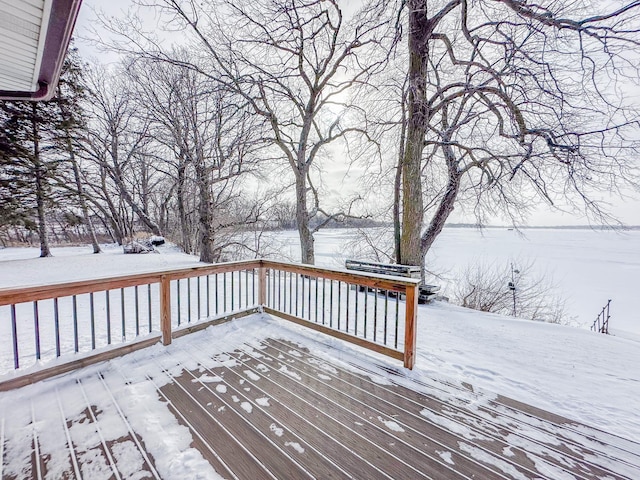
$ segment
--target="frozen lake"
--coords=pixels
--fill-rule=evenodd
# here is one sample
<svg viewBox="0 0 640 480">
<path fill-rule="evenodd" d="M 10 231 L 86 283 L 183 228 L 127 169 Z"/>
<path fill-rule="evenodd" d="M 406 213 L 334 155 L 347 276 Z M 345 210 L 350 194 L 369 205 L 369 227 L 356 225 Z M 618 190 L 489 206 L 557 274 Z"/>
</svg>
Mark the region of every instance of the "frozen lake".
<svg viewBox="0 0 640 480">
<path fill-rule="evenodd" d="M 523 229 L 524 236 L 516 231 L 505 229 L 445 228 L 427 257 L 427 268 L 444 276 L 444 290 L 449 289 L 454 280 L 467 265 L 478 263 L 496 263 L 501 266 L 513 261 L 515 265 L 532 263 L 533 269 L 532 276 L 545 275 L 558 287 L 558 295 L 566 301 L 566 312 L 579 325 L 589 328 L 608 299 L 612 299 L 611 310 L 610 331 L 615 334 L 640 340 L 640 312 L 634 299 L 640 289 L 640 231 L 617 232 L 582 229 Z M 344 265 L 344 260 L 356 254 L 352 244 L 358 237 L 357 231 L 350 229 L 326 229 L 316 234 L 316 263 L 325 266 L 339 267 Z M 283 251 L 294 260 L 299 260 L 298 236 L 296 231 L 278 232 L 277 239 L 283 243 Z"/>
</svg>

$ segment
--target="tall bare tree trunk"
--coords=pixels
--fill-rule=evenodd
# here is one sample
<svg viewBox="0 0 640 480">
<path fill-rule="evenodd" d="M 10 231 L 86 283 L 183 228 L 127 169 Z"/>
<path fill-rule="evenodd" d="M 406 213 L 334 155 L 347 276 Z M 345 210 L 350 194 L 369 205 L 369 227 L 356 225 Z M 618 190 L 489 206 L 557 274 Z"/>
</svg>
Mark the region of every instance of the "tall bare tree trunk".
<svg viewBox="0 0 640 480">
<path fill-rule="evenodd" d="M 125 231 L 125 223 L 112 199 L 112 196 L 107 188 L 106 177 L 107 173 L 105 168 L 101 168 L 100 174 L 102 195 L 108 208 L 108 218 L 112 227 L 113 235 L 118 245 L 122 245 L 124 241 Z M 99 203 L 93 203 L 100 208 Z M 106 209 L 102 210 L 106 213 Z"/>
<path fill-rule="evenodd" d="M 428 57 L 428 40 L 430 36 L 432 27 L 427 15 L 427 2 L 423 0 L 408 0 L 409 18 L 409 32 L 408 37 L 410 61 L 408 79 L 407 130 L 405 150 L 402 165 L 403 206 L 402 219 L 402 232 L 400 243 L 401 263 L 406 264 L 423 266 L 424 260 L 421 253 L 421 233 L 423 218 L 423 201 L 421 179 L 421 164 L 426 131 L 429 119 L 426 97 L 426 81 Z"/>
<path fill-rule="evenodd" d="M 40 257 L 52 257 L 46 231 L 45 200 L 44 174 L 43 167 L 40 157 L 39 140 L 39 134 L 37 114 L 38 114 L 36 102 L 32 103 L 32 118 L 33 152 L 33 161 L 35 173 L 37 213 L 38 223 L 38 231 L 40 243 Z"/>
<path fill-rule="evenodd" d="M 401 105 L 401 121 L 400 144 L 398 152 L 398 162 L 396 168 L 394 183 L 393 223 L 394 225 L 394 258 L 396 263 L 402 263 L 401 246 L 401 236 L 402 232 L 401 221 L 401 204 L 402 198 L 401 194 L 402 180 L 402 172 L 403 160 L 405 153 L 405 146 L 407 125 L 406 112 L 406 97 L 403 90 Z"/>
<path fill-rule="evenodd" d="M 199 226 L 198 224 L 200 259 L 201 262 L 214 263 L 218 260 L 215 256 L 214 247 L 215 240 L 214 236 L 212 202 L 208 169 L 201 163 L 196 169 L 197 180 L 199 192 Z"/>
<path fill-rule="evenodd" d="M 67 137 L 67 145 L 74 174 L 75 181 L 84 222 L 89 232 L 94 254 L 101 253 L 101 251 L 89 213 L 82 183 L 79 169 L 71 143 L 70 137 Z"/>
<path fill-rule="evenodd" d="M 102 253 L 96 237 L 95 230 L 91 221 L 88 209 L 83 185 L 82 184 L 80 172 L 69 130 L 69 116 L 61 100 L 58 104 L 64 123 L 65 137 L 67 151 L 69 155 L 69 159 L 72 166 L 76 188 L 85 226 L 86 226 L 90 237 L 94 254 Z M 62 94 L 60 84 L 57 88 L 59 98 L 62 99 Z"/>
<path fill-rule="evenodd" d="M 314 264 L 315 260 L 314 249 L 314 238 L 309 225 L 309 214 L 307 204 L 307 196 L 306 173 L 302 173 L 298 171 L 296 174 L 296 218 L 301 247 L 301 262 L 307 264 Z"/>
<path fill-rule="evenodd" d="M 191 254 L 193 251 L 186 209 L 185 204 L 185 193 L 186 171 L 186 165 L 183 158 L 180 158 L 177 170 L 177 183 L 176 190 L 178 213 L 180 223 L 181 245 L 185 253 Z"/>
</svg>

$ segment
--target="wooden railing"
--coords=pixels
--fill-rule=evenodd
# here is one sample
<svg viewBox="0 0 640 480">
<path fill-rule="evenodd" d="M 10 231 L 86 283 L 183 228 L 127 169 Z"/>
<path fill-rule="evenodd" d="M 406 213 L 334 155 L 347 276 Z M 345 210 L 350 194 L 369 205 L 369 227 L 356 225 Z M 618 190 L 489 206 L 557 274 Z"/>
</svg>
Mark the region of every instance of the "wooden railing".
<svg viewBox="0 0 640 480">
<path fill-rule="evenodd" d="M 0 289 L 0 334 L 4 340 L 0 345 L 0 371 L 26 374 L 0 383 L 0 390 L 13 388 L 86 365 L 118 356 L 160 342 L 168 346 L 172 339 L 209 326 L 263 310 L 268 313 L 379 352 L 403 361 L 406 368 L 412 368 L 414 363 L 418 281 L 391 277 L 385 278 L 317 267 L 264 260 L 251 260 L 165 271 L 21 288 Z M 40 366 L 54 359 L 55 366 L 44 369 L 24 367 Z"/>
<path fill-rule="evenodd" d="M 334 270 L 299 264 L 293 264 L 264 260 L 262 264 L 265 271 L 264 283 L 265 293 L 263 308 L 268 313 L 373 350 L 403 361 L 406 368 L 413 368 L 415 359 L 417 302 L 417 288 L 420 280 L 397 277 L 382 277 L 369 274 Z"/>
</svg>

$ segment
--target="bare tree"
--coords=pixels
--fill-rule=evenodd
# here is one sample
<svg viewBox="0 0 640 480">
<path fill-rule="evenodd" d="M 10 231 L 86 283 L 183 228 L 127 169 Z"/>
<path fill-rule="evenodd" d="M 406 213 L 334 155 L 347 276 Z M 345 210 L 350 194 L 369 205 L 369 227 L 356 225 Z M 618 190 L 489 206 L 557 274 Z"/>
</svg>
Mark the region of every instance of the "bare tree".
<svg viewBox="0 0 640 480">
<path fill-rule="evenodd" d="M 140 5 L 156 7 L 166 14 L 171 28 L 182 28 L 190 37 L 195 48 L 215 65 L 213 70 L 191 62 L 185 63 L 165 50 L 151 34 L 146 34 L 133 26 L 108 21 L 110 28 L 125 36 L 126 42 L 119 47 L 130 52 L 133 45 L 139 49 L 138 54 L 186 66 L 225 84 L 242 95 L 255 114 L 263 118 L 270 127 L 269 140 L 279 156 L 284 158 L 293 173 L 296 196 L 296 221 L 300 238 L 303 263 L 314 263 L 314 242 L 311 221 L 319 211 L 319 189 L 314 189 L 311 180 L 312 166 L 330 144 L 343 140 L 350 134 L 364 134 L 363 122 L 352 117 L 360 117 L 361 111 L 347 101 L 349 90 L 363 81 L 386 59 L 375 52 L 388 30 L 389 23 L 382 4 L 376 7 L 366 6 L 349 24 L 336 0 L 276 0 L 268 4 L 245 1 L 220 0 L 206 4 L 197 4 L 175 0 L 139 1 Z"/>
<path fill-rule="evenodd" d="M 516 223 L 534 203 L 541 199 L 553 207 L 559 202 L 572 205 L 602 222 L 610 218 L 598 198 L 597 191 L 616 192 L 628 185 L 637 188 L 639 176 L 632 159 L 638 154 L 638 112 L 624 92 L 638 81 L 638 56 L 632 53 L 640 42 L 640 2 L 572 2 L 534 3 L 522 0 L 457 0 L 438 2 L 407 0 L 409 68 L 406 138 L 402 168 L 403 202 L 401 262 L 423 265 L 424 257 L 455 207 L 466 198 L 481 222 L 486 214 L 502 213 Z M 425 203 L 432 206 L 428 219 Z"/>
<path fill-rule="evenodd" d="M 251 219 L 252 215 L 233 215 L 230 211 L 237 205 L 240 177 L 254 171 L 258 158 L 256 150 L 263 146 L 261 118 L 251 115 L 243 98 L 219 83 L 193 70 L 174 64 L 149 60 L 131 62 L 128 67 L 129 78 L 135 82 L 140 111 L 146 116 L 151 125 L 154 141 L 164 146 L 174 157 L 173 166 L 176 171 L 176 194 L 180 219 L 183 247 L 189 252 L 191 244 L 191 225 L 195 224 L 198 237 L 196 245 L 201 261 L 210 262 L 219 261 L 222 250 L 219 234 Z M 186 211 L 189 196 L 197 199 L 192 203 L 197 212 L 197 222 L 190 221 Z M 191 61 L 187 53 L 177 51 L 172 55 L 186 63 Z M 192 182 L 196 192 L 190 188 Z"/>
<path fill-rule="evenodd" d="M 81 137 L 84 126 L 84 121 L 82 107 L 82 102 L 84 98 L 84 87 L 82 81 L 82 67 L 76 48 L 71 48 L 67 53 L 57 91 L 55 101 L 59 109 L 64 146 L 73 174 L 73 183 L 75 187 L 83 221 L 89 235 L 94 253 L 101 253 L 87 204 L 87 200 L 76 152 L 78 145 L 78 137 Z"/>
<path fill-rule="evenodd" d="M 124 206 L 130 209 L 149 231 L 156 235 L 161 235 L 160 228 L 147 209 L 148 205 L 140 201 L 141 196 L 134 193 L 145 185 L 144 177 L 147 168 L 145 164 L 151 161 L 152 153 L 150 149 L 152 139 L 149 133 L 150 124 L 138 115 L 130 89 L 118 76 L 117 72 L 111 72 L 103 68 L 93 68 L 87 76 L 87 83 L 90 93 L 88 97 L 89 103 L 88 110 L 91 118 L 88 124 L 83 154 L 98 166 L 102 193 L 104 202 L 108 205 L 112 215 L 117 218 L 122 210 L 122 205 L 118 206 L 111 198 L 108 183 L 113 185 L 117 193 L 117 200 L 124 202 Z"/>
</svg>

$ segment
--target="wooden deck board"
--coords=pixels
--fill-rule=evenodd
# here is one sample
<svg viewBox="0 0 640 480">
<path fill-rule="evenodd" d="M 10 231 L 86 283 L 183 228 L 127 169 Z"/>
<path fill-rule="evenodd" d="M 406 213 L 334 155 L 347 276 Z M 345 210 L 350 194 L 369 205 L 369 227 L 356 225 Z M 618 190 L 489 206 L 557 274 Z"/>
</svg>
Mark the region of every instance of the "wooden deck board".
<svg viewBox="0 0 640 480">
<path fill-rule="evenodd" d="M 512 443 L 529 442 L 538 447 L 538 454 L 541 459 L 561 469 L 567 467 L 562 462 L 563 456 L 571 456 L 571 471 L 580 473 L 586 478 L 597 478 L 608 473 L 585 460 L 584 456 L 593 452 L 582 452 L 579 446 L 557 445 L 557 441 L 546 443 L 538 438 L 528 438 L 516 428 L 509 430 L 497 423 L 490 422 L 486 419 L 436 398 L 430 397 L 397 385 L 389 386 L 382 386 L 363 379 L 357 390 L 344 378 L 349 376 L 334 368 L 332 379 L 337 385 L 337 394 L 348 389 L 350 394 L 380 412 L 419 432 L 421 423 L 426 422 L 429 428 L 429 434 L 449 449 L 455 450 L 457 442 L 470 440 L 454 432 L 461 432 L 473 440 L 475 445 L 513 465 L 525 467 L 530 475 L 535 473 L 535 464 L 527 455 L 525 450 Z M 312 378 L 322 372 L 313 364 L 316 359 L 309 357 L 298 365 Z M 288 355 L 285 343 L 278 349 L 277 342 L 271 341 L 265 352 L 272 350 L 278 355 Z M 442 419 L 438 422 L 428 421 L 421 413 L 427 411 L 427 417 Z M 566 422 L 562 417 L 553 416 L 554 420 Z M 509 456 L 505 457 L 502 452 L 509 447 Z M 343 404 L 347 405 L 352 402 L 348 399 L 344 399 Z M 490 412 L 490 418 L 495 420 L 495 413 Z M 507 443 L 504 438 L 510 438 L 511 444 Z M 299 356 L 300 350 L 294 350 Z M 522 403 L 520 407 L 528 407 Z M 584 457 L 579 460 L 580 453 Z"/>
<path fill-rule="evenodd" d="M 574 478 L 583 480 L 640 478 L 640 444 L 596 430 L 526 404 L 441 379 L 409 378 L 403 370 L 373 365 L 348 365 L 282 338 L 269 338 L 220 353 L 173 346 L 181 359 L 167 351 L 148 360 L 163 378 L 148 378 L 145 392 L 152 392 L 176 421 L 191 433 L 191 446 L 224 478 L 253 479 L 355 478 L 378 479 L 469 479 Z M 81 370 L 62 383 L 77 401 L 73 416 L 61 401 L 57 388 L 46 398 L 27 398 L 23 405 L 1 407 L 1 478 L 93 478 L 97 471 L 111 471 L 111 478 L 127 478 L 135 464 L 139 478 L 161 478 L 154 457 L 147 452 L 143 432 L 136 430 L 124 407 L 130 379 L 125 369 L 96 367 L 84 375 Z M 42 413 L 47 408 L 60 410 L 55 423 Z M 380 381 L 380 372 L 385 371 L 386 381 Z"/>
</svg>

